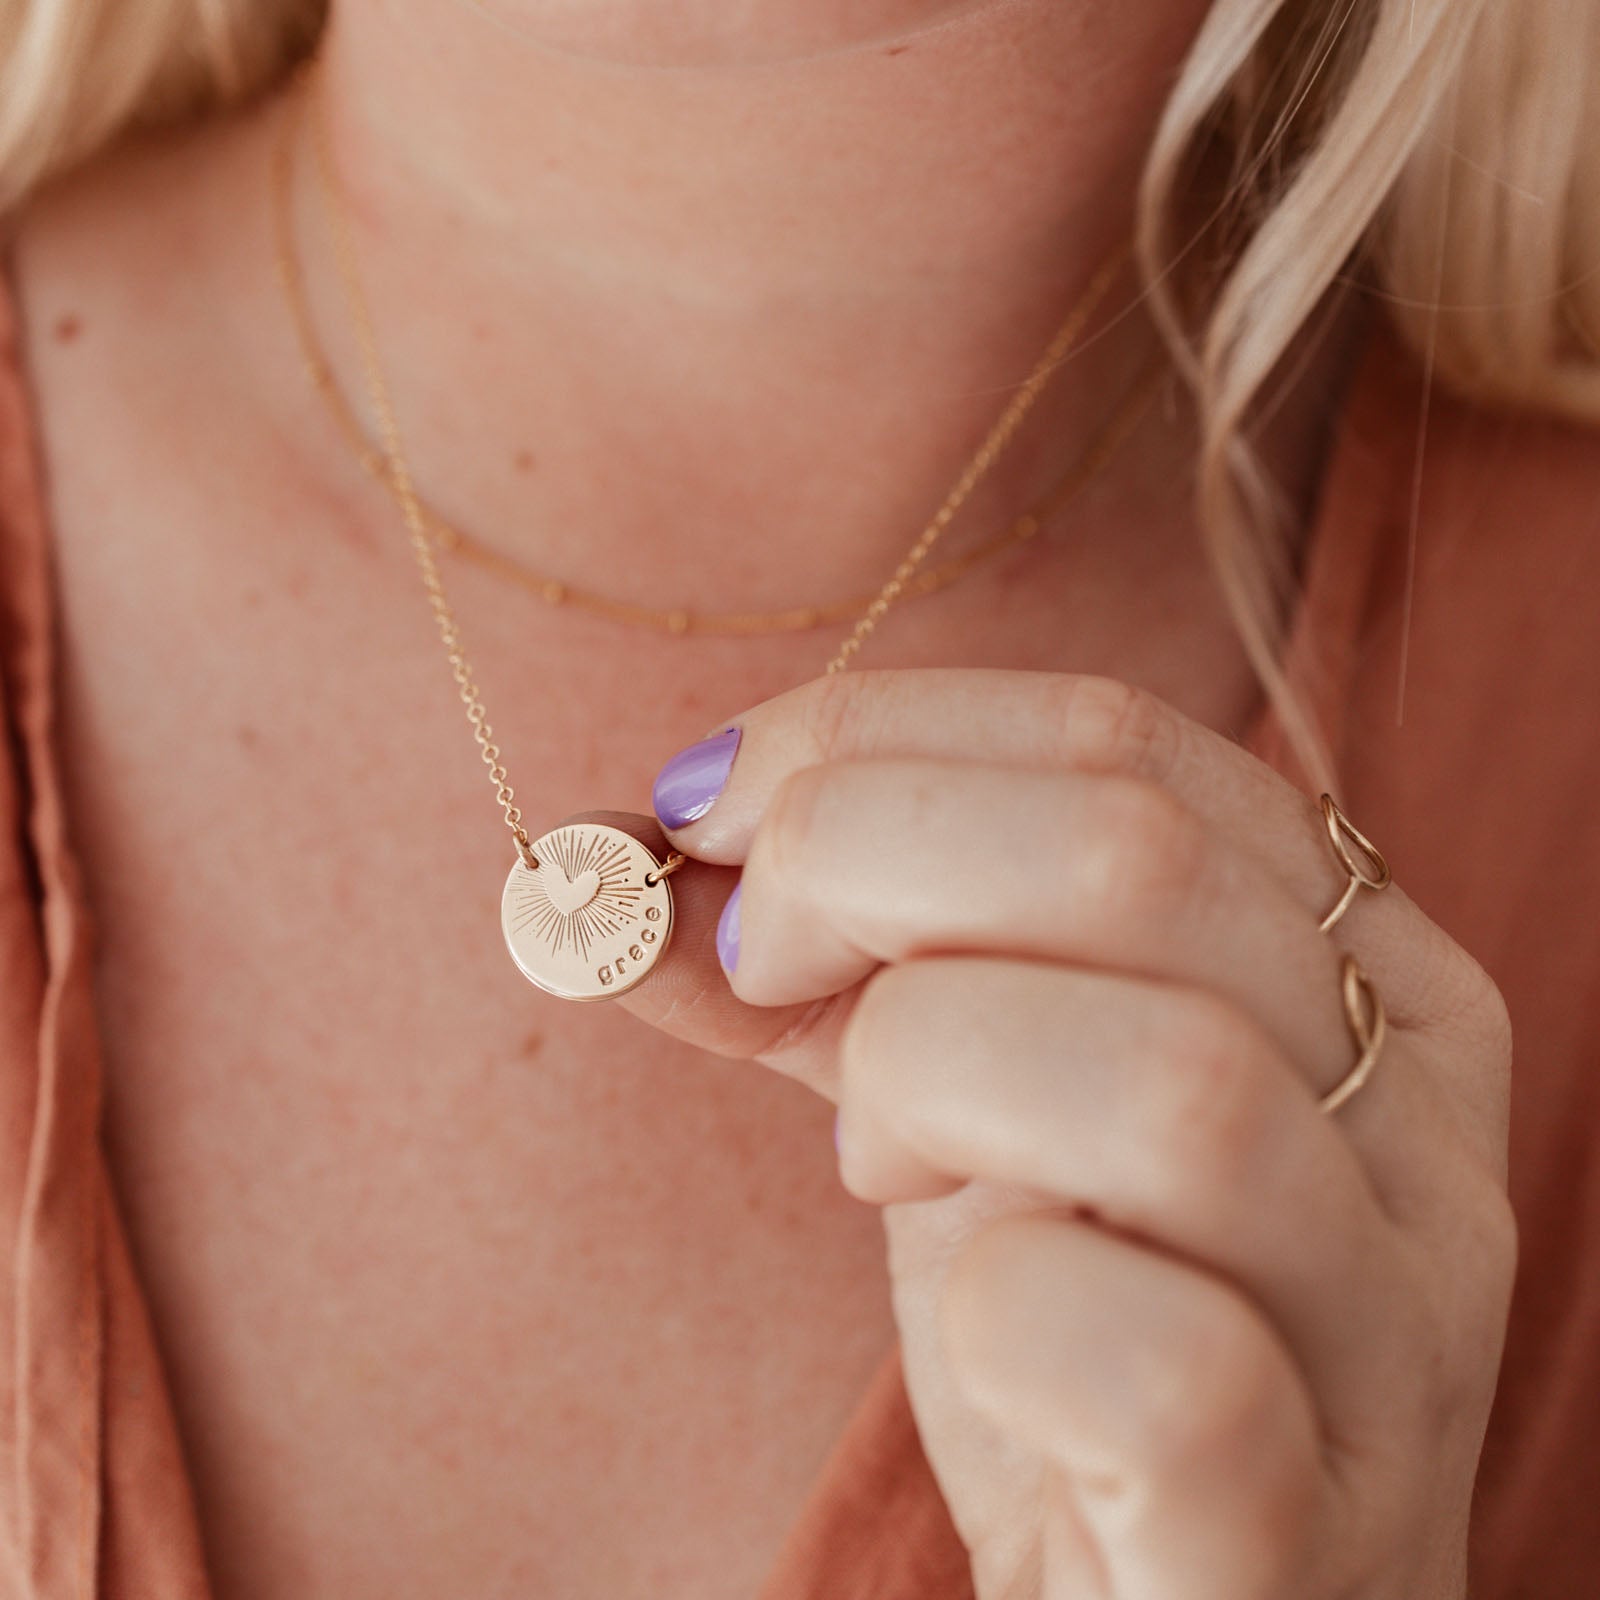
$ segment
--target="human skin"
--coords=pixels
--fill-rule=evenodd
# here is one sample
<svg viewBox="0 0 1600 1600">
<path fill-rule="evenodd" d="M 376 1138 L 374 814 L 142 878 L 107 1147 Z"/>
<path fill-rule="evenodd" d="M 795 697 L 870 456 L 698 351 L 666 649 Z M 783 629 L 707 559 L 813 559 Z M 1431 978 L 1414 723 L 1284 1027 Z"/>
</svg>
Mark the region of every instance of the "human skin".
<svg viewBox="0 0 1600 1600">
<path fill-rule="evenodd" d="M 908 1384 L 930 1460 L 973 1558 L 980 1594 L 1212 1600 L 1457 1600 L 1466 1593 L 1466 1531 L 1475 1470 L 1499 1366 L 1516 1252 L 1505 1174 L 1511 1032 L 1503 1000 L 1488 974 L 1393 883 L 1361 893 L 1326 937 L 1317 924 L 1345 884 L 1318 804 L 1240 746 L 1136 687 L 1097 676 L 924 671 L 820 679 L 741 715 L 738 755 L 710 806 L 668 836 L 698 861 L 739 868 L 737 913 L 709 940 L 696 895 L 730 903 L 725 876 L 676 875 L 698 936 L 676 942 L 660 975 L 620 1003 L 703 1047 L 760 1060 L 838 1103 L 841 1176 L 853 1194 L 884 1206 Z M 1333 1116 L 1316 1103 L 1346 1075 L 1355 1053 L 1339 994 L 1342 949 L 1377 975 L 1389 1025 L 1376 1076 Z"/>
<path fill-rule="evenodd" d="M 881 1303 L 877 1213 L 836 1188 L 827 1107 L 756 1064 L 737 1071 L 612 1009 L 563 1008 L 527 990 L 497 948 L 491 900 L 508 855 L 386 505 L 352 467 L 307 395 L 272 282 L 261 177 L 278 122 L 273 108 L 104 165 L 25 218 L 20 251 L 49 456 L 65 614 L 67 769 L 99 927 L 113 1158 L 173 1383 L 220 1594 L 265 1599 L 425 1592 L 749 1596 L 894 1323 Z M 475 6 L 342 0 L 327 58 L 330 125 L 409 449 L 427 492 L 512 554 L 606 591 L 722 609 L 786 605 L 870 587 L 888 570 L 1099 257 L 1126 228 L 1140 148 L 1202 6 L 739 7 L 743 33 L 709 34 L 726 8 Z M 891 615 L 866 661 L 1093 671 L 1143 685 L 1210 728 L 1242 727 L 1259 696 L 1200 557 L 1188 506 L 1189 419 L 1162 407 L 1078 504 L 1061 539 Z M 757 702 L 815 673 L 831 639 L 687 642 L 604 630 L 453 566 L 448 575 L 525 810 L 546 825 L 589 800 L 642 804 L 657 765 L 718 716 L 748 725 L 732 788 L 699 827 L 728 827 L 763 763 Z M 1068 367 L 971 511 L 991 527 L 1066 463 L 1158 341 L 1137 315 Z M 1039 1553 L 1033 1484 L 973 1468 L 978 1412 L 943 1402 L 927 1442 L 982 1562 L 987 1600 Z M 684 872 L 675 966 L 628 1003 L 660 1008 L 679 979 L 719 1001 L 755 1054 L 782 1013 L 735 1008 L 708 951 L 729 868 Z M 1312 499 L 1339 339 L 1272 446 L 1294 503 Z M 886 1207 L 897 1283 L 937 1284 L 910 1256 L 945 1252 L 965 1227 L 957 1198 Z M 359 382 L 315 209 L 298 192 L 314 300 L 346 385 Z M 1454 1520 L 1392 1530 L 1459 1553 Z M 1330 987 L 1311 1003 L 1330 1053 L 1342 1037 Z M 1387 948 L 1360 951 L 1400 1015 Z M 920 1361 L 912 1375 L 922 1402 L 956 1370 Z M 1063 1349 L 1048 1326 L 1005 1370 Z M 908 1352 L 932 1353 L 927 1315 L 905 1326 Z M 971 758 L 988 715 L 951 720 Z M 760 962 L 755 868 L 745 962 Z M 1340 931 L 1361 935 L 1381 904 L 1355 906 Z M 394 1503 L 432 1507 L 395 1538 Z M 1009 1014 L 1049 1022 L 1043 998 Z M 1399 1109 L 1392 1137 L 1424 1139 Z"/>
<path fill-rule="evenodd" d="M 419 478 L 537 563 L 614 591 L 623 572 L 647 595 L 688 591 L 699 609 L 787 607 L 803 592 L 856 593 L 881 581 L 1103 257 L 1126 236 L 1140 149 L 1201 6 L 1184 0 L 1134 10 L 1021 3 L 922 7 L 941 26 L 795 59 L 700 67 L 634 65 L 538 48 L 508 29 L 517 22 L 539 39 L 543 7 L 499 3 L 502 25 L 482 21 L 476 7 L 351 0 L 337 7 L 323 62 L 326 108 L 384 354 Z M 1054 441 L 1047 457 L 1022 452 L 974 498 L 971 522 L 992 525 L 1078 449 L 1157 343 L 1148 322 L 1135 317 L 1073 367 L 1079 380 L 1053 386 L 1031 436 Z M 809 8 L 787 1 L 738 10 L 749 55 Z M 302 220 L 326 327 L 339 330 L 342 311 L 311 206 Z M 630 5 L 596 9 L 637 33 L 667 8 Z M 525 444 L 540 464 L 531 478 L 508 465 Z M 589 7 L 554 7 L 567 24 Z"/>
</svg>

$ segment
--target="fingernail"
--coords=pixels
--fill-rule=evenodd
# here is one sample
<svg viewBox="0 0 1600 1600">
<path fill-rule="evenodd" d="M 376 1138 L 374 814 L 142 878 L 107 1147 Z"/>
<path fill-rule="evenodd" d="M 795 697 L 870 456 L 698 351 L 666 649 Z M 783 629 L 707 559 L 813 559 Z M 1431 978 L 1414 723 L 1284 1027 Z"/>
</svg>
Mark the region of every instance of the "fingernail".
<svg viewBox="0 0 1600 1600">
<path fill-rule="evenodd" d="M 741 931 L 740 897 L 742 888 L 742 884 L 735 886 L 720 916 L 716 933 L 716 947 L 719 960 L 725 971 L 730 974 L 735 970 L 739 954 Z"/>
<path fill-rule="evenodd" d="M 656 816 L 665 828 L 680 828 L 704 816 L 725 787 L 741 737 L 741 728 L 734 726 L 680 750 L 667 761 L 656 777 L 653 789 L 653 803 Z"/>
</svg>

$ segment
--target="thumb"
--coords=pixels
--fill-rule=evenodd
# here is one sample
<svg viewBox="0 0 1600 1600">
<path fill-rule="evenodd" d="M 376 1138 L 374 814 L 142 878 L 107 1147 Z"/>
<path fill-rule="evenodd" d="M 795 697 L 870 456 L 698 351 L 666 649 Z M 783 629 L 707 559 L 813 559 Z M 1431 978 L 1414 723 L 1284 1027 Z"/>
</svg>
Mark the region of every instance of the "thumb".
<svg viewBox="0 0 1600 1600">
<path fill-rule="evenodd" d="M 730 989 L 716 951 L 716 925 L 740 874 L 737 868 L 712 865 L 690 859 L 669 878 L 673 896 L 672 932 L 665 950 L 643 981 L 616 997 L 614 1004 L 671 1036 L 726 1057 L 756 1059 L 802 1081 L 829 1099 L 836 1099 L 836 1043 L 856 991 L 808 1003 L 768 1007 L 753 1006 L 737 998 Z M 672 849 L 655 818 L 633 813 L 597 810 L 566 817 L 562 825 L 589 823 L 615 827 L 635 837 L 662 860 Z"/>
</svg>

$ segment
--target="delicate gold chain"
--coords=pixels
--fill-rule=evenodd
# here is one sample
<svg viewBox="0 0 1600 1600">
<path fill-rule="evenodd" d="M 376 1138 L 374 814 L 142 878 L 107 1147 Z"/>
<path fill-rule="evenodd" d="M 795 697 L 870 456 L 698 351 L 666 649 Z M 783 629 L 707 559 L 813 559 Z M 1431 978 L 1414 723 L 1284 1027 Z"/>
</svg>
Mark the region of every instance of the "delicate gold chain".
<svg viewBox="0 0 1600 1600">
<path fill-rule="evenodd" d="M 677 636 L 752 636 L 805 631 L 858 619 L 880 597 L 882 590 L 865 591 L 834 602 L 769 611 L 705 612 L 684 607 L 656 608 L 617 599 L 535 570 L 475 538 L 418 495 L 418 502 L 433 544 L 527 590 L 552 608 L 575 608 L 616 623 Z M 359 467 L 401 499 L 384 452 L 368 437 L 317 334 L 302 269 L 294 244 L 286 166 L 280 169 L 277 199 L 279 277 L 307 373 Z M 1063 484 L 1085 482 L 1084 461 L 1104 464 L 1098 436 L 1057 485 L 997 534 L 930 569 L 904 571 L 902 585 L 905 596 L 923 596 L 947 588 L 981 563 L 1004 553 L 1038 532 L 1043 505 L 1057 503 Z M 1074 310 L 1074 322 L 1062 347 L 1064 352 L 1115 280 L 1115 271 L 1099 273 Z"/>
<path fill-rule="evenodd" d="M 367 468 L 388 484 L 400 507 L 435 623 L 475 739 L 522 860 L 533 869 L 538 865 L 444 587 L 433 545 L 442 522 L 423 504 L 414 482 L 382 366 L 372 318 L 311 72 L 315 62 L 303 69 L 300 90 L 309 104 L 313 152 L 321 201 L 377 428 L 381 457 Z M 843 670 L 890 607 L 906 593 L 947 585 L 988 555 L 1034 536 L 1044 521 L 1104 465 L 1141 419 L 1164 378 L 1164 364 L 1146 371 L 1060 483 L 996 539 L 929 572 L 919 572 L 929 553 L 1010 441 L 1128 258 L 1125 245 L 1103 264 L 933 516 L 824 669 L 828 675 Z M 330 366 L 314 338 L 289 224 L 293 137 L 298 120 L 287 114 L 274 160 L 278 231 L 278 277 L 302 333 L 302 349 L 311 378 L 326 395 L 337 393 Z M 366 462 L 371 450 L 341 393 L 337 396 Z M 663 877 L 682 864 L 683 856 L 673 853 L 658 872 Z M 583 593 L 586 601 L 617 605 Z M 731 619 L 705 616 L 701 624 Z"/>
<path fill-rule="evenodd" d="M 982 481 L 1013 437 L 1070 348 L 1076 343 L 1094 310 L 1124 264 L 1126 246 L 1104 262 L 1022 385 L 1007 405 L 943 502 L 825 667 L 826 676 L 843 671 L 892 604 L 903 595 L 917 571 L 976 486 Z"/>
<path fill-rule="evenodd" d="M 400 432 L 379 359 L 369 306 L 356 265 L 346 215 L 337 198 L 338 192 L 319 104 L 312 94 L 313 143 L 325 213 L 381 439 L 435 623 L 473 733 L 519 853 L 530 868 L 538 865 L 470 663 L 463 648 L 457 621 L 446 595 L 401 441 Z M 279 160 L 287 164 L 291 148 L 286 137 L 279 151 Z"/>
</svg>

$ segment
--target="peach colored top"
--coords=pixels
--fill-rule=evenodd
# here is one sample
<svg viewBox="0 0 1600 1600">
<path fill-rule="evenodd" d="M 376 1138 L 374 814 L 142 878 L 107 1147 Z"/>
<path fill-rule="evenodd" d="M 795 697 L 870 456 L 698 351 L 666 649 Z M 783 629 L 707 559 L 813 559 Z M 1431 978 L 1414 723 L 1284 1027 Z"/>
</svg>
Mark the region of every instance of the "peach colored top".
<svg viewBox="0 0 1600 1600">
<path fill-rule="evenodd" d="M 1343 769 L 1342 805 L 1383 848 L 1408 894 L 1491 970 L 1509 1001 L 1516 1037 L 1512 1180 L 1523 1245 L 1508 1351 L 1481 1474 L 1474 1530 L 1473 1600 L 1600 1595 L 1600 759 L 1600 437 L 1557 425 L 1484 414 L 1435 395 L 1416 477 L 1422 387 L 1406 356 L 1384 334 L 1374 338 L 1347 400 L 1310 547 L 1289 663 L 1331 736 Z M 194 1507 L 163 1375 L 98 1135 L 101 1057 L 91 994 L 92 928 L 67 827 L 53 729 L 56 671 L 47 515 L 14 307 L 0 289 L 0 667 L 7 760 L 0 764 L 0 1257 L 8 1281 L 0 1294 L 0 1594 L 30 1600 L 203 1600 L 208 1592 Z M 758 1600 L 971 1600 L 969 1568 L 920 1445 L 892 1347 L 828 1461 Z M 1413 504 L 1420 506 L 1404 723 L 1395 718 L 1408 530 Z M 1247 745 L 1301 782 L 1271 714 L 1245 735 Z"/>
</svg>

